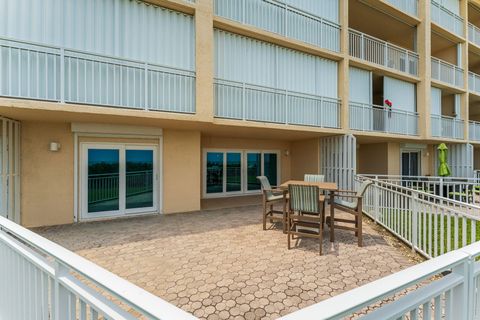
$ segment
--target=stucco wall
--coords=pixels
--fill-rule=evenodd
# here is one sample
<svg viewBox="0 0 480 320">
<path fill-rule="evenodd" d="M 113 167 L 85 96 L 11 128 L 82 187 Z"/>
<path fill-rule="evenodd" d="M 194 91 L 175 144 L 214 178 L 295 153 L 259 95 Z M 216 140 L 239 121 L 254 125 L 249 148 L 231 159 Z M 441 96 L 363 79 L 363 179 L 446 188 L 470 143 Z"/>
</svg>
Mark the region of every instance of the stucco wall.
<svg viewBox="0 0 480 320">
<path fill-rule="evenodd" d="M 319 172 L 320 160 L 319 139 L 309 139 L 307 140 L 295 141 L 291 143 L 291 149 L 290 153 L 291 159 L 291 175 L 292 179 L 303 180 L 305 173 L 315 174 Z"/>
<path fill-rule="evenodd" d="M 375 143 L 373 144 L 360 144 L 360 146 L 357 150 L 358 157 L 357 172 L 361 174 L 388 174 L 389 170 L 388 165 L 388 143 Z"/>
<path fill-rule="evenodd" d="M 22 121 L 21 148 L 21 220 L 23 225 L 29 227 L 47 225 L 65 224 L 73 222 L 73 201 L 74 197 L 73 188 L 74 167 L 73 162 L 73 136 L 70 130 L 70 125 L 66 123 L 55 123 Z M 58 142 L 62 145 L 60 151 L 56 152 L 49 151 L 49 145 L 53 141 Z"/>
<path fill-rule="evenodd" d="M 163 213 L 169 213 L 195 211 L 200 209 L 200 197 L 201 193 L 200 189 L 201 179 L 200 161 L 201 157 L 200 138 L 200 132 L 196 131 L 186 131 L 164 130 L 163 143 Z"/>
</svg>

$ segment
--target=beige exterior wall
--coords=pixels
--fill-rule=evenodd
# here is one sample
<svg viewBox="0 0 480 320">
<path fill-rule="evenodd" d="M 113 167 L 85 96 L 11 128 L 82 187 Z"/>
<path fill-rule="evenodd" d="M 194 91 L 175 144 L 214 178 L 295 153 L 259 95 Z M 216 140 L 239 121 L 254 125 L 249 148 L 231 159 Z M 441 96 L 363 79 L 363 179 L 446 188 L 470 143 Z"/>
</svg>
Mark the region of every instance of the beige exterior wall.
<svg viewBox="0 0 480 320">
<path fill-rule="evenodd" d="M 305 174 L 316 174 L 320 172 L 320 143 L 319 139 L 307 139 L 309 140 L 294 141 L 291 145 L 290 158 L 291 156 L 291 178 L 297 180 L 303 180 Z"/>
<path fill-rule="evenodd" d="M 29 227 L 47 225 L 67 224 L 73 222 L 74 196 L 74 179 L 73 136 L 70 130 L 70 125 L 66 123 L 31 122 L 23 121 L 21 139 L 21 220 L 23 225 Z M 49 152 L 49 145 L 51 141 L 61 143 L 61 150 L 57 152 Z"/>
<path fill-rule="evenodd" d="M 388 161 L 388 143 L 375 143 L 373 144 L 360 144 L 357 150 L 357 157 L 358 161 L 357 166 L 357 173 L 362 174 L 389 174 Z"/>
<path fill-rule="evenodd" d="M 199 188 L 201 179 L 200 168 L 201 151 L 200 146 L 200 132 L 190 131 L 165 130 L 163 138 L 163 213 L 169 213 L 195 211 L 200 209 L 200 198 L 201 194 Z"/>
</svg>

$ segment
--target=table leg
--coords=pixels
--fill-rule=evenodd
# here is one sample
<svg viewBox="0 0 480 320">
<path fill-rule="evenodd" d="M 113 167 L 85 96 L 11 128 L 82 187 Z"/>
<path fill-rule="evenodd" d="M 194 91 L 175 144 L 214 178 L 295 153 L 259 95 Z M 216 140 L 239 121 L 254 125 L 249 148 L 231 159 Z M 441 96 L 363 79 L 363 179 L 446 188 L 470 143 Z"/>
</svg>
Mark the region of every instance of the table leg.
<svg viewBox="0 0 480 320">
<path fill-rule="evenodd" d="M 330 193 L 330 242 L 334 242 L 335 241 L 334 236 L 334 205 L 333 207 L 334 199 L 334 193 L 332 190 Z"/>
</svg>

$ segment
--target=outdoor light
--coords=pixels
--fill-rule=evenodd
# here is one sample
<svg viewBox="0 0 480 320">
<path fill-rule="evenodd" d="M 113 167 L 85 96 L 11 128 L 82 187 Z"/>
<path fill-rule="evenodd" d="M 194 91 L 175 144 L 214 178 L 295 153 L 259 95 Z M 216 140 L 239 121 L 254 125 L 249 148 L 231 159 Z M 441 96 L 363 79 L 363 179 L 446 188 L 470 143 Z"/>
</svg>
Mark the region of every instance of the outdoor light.
<svg viewBox="0 0 480 320">
<path fill-rule="evenodd" d="M 284 151 L 284 155 L 288 157 L 290 153 L 290 152 L 288 149 Z"/>
<path fill-rule="evenodd" d="M 59 151 L 61 147 L 60 143 L 56 142 L 50 142 L 49 146 L 49 150 L 53 152 L 57 152 Z"/>
</svg>

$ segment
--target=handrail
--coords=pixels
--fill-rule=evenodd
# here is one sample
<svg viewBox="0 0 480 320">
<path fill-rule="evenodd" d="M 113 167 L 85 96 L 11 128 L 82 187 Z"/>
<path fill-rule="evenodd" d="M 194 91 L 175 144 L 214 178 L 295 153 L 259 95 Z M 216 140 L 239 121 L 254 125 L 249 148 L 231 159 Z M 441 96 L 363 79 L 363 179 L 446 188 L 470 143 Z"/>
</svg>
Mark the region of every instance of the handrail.
<svg viewBox="0 0 480 320">
<path fill-rule="evenodd" d="M 470 22 L 468 24 L 468 40 L 478 46 L 480 46 L 480 28 Z"/>
<path fill-rule="evenodd" d="M 418 58 L 419 57 L 418 53 L 386 41 L 368 34 L 362 32 L 352 28 L 349 28 L 349 32 L 362 36 L 369 39 L 386 46 L 393 49 L 398 50 L 398 51 L 407 53 L 410 55 Z"/>
<path fill-rule="evenodd" d="M 413 116 L 418 116 L 419 114 L 418 112 L 414 112 L 410 111 L 397 109 L 391 108 L 385 106 L 373 104 L 364 103 L 351 101 L 348 103 L 357 106 L 359 106 L 369 108 L 374 108 L 381 109 L 388 112 L 406 115 Z"/>
<path fill-rule="evenodd" d="M 469 139 L 472 140 L 476 141 L 480 141 L 480 122 L 471 120 L 469 120 Z"/>
<path fill-rule="evenodd" d="M 469 82 L 468 89 L 477 93 L 480 94 L 480 75 L 477 74 L 471 71 L 468 72 L 469 76 L 468 80 Z"/>
<path fill-rule="evenodd" d="M 100 267 L 92 262 L 37 234 L 5 218 L 0 216 L 0 229 L 9 233 L 26 244 L 46 255 L 84 277 L 125 303 L 136 308 L 136 310 L 153 319 L 196 319 L 196 318 L 177 307 L 131 283 L 120 277 Z"/>
</svg>

